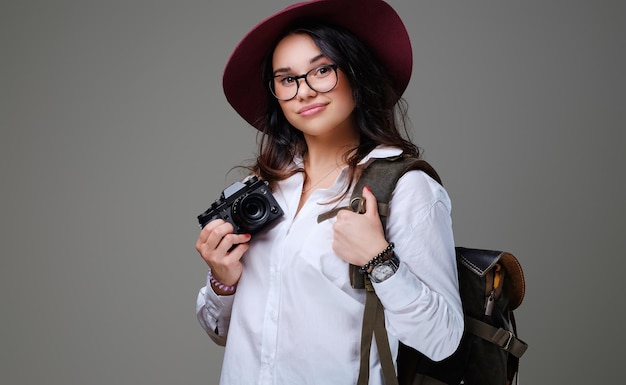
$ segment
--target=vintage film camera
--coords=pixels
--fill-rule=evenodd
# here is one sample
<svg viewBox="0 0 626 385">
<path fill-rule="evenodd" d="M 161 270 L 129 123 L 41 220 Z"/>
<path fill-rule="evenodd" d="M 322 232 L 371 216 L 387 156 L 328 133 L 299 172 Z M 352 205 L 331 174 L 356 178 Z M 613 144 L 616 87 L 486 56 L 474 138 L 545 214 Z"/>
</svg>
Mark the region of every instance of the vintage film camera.
<svg viewBox="0 0 626 385">
<path fill-rule="evenodd" d="M 269 190 L 267 183 L 253 176 L 244 182 L 235 182 L 223 191 L 220 198 L 215 201 L 206 211 L 197 217 L 201 228 L 213 219 L 222 219 L 232 224 L 234 228 L 235 233 L 240 234 L 246 233 L 253 234 L 258 232 L 266 225 L 283 215 L 283 211 Z"/>
</svg>

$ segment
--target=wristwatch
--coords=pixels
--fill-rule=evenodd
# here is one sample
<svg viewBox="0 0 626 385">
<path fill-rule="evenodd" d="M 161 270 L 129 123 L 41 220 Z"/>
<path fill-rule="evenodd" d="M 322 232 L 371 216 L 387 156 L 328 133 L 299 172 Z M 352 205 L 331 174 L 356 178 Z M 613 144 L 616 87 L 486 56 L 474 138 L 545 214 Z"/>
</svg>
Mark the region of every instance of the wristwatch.
<svg viewBox="0 0 626 385">
<path fill-rule="evenodd" d="M 394 252 L 392 257 L 379 264 L 375 266 L 369 274 L 370 280 L 376 283 L 380 283 L 393 276 L 398 269 L 400 261 Z"/>
</svg>

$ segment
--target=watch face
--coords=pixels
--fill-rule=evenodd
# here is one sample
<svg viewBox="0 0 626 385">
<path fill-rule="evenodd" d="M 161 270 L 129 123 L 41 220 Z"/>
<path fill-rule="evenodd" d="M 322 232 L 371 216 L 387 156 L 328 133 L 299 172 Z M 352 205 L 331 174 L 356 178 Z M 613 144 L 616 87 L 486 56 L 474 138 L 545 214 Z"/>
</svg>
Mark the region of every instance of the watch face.
<svg viewBox="0 0 626 385">
<path fill-rule="evenodd" d="M 395 272 L 395 270 L 393 267 L 386 263 L 382 263 L 374 268 L 371 273 L 371 275 L 375 282 L 381 282 L 392 276 Z"/>
</svg>

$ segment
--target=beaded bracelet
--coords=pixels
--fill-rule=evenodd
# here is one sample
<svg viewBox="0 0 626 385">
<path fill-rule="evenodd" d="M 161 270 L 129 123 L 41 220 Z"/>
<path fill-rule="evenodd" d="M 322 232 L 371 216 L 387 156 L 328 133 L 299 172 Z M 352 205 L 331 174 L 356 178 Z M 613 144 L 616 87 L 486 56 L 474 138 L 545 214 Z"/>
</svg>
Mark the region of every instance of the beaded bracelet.
<svg viewBox="0 0 626 385">
<path fill-rule="evenodd" d="M 210 269 L 208 271 L 208 277 L 211 284 L 223 291 L 229 293 L 234 292 L 236 288 L 236 284 L 231 286 L 226 285 L 220 282 L 216 279 L 214 278 Z"/>
<path fill-rule="evenodd" d="M 359 268 L 359 272 L 363 274 L 367 273 L 370 267 L 376 266 L 382 262 L 385 256 L 393 250 L 395 246 L 393 242 L 390 242 L 384 250 L 371 260 L 361 267 Z"/>
</svg>

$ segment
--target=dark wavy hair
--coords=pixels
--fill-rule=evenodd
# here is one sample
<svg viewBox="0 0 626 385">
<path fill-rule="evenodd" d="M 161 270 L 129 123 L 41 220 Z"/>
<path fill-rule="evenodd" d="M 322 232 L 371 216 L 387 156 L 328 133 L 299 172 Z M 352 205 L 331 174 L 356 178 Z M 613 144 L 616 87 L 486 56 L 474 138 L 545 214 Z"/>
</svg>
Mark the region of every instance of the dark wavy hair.
<svg viewBox="0 0 626 385">
<path fill-rule="evenodd" d="M 344 193 L 348 192 L 357 173 L 357 164 L 372 150 L 379 145 L 387 145 L 399 148 L 405 153 L 416 157 L 420 155 L 419 148 L 411 142 L 407 126 L 407 107 L 405 101 L 396 93 L 391 79 L 383 67 L 364 44 L 350 32 L 340 27 L 314 22 L 309 22 L 291 30 L 285 35 L 302 33 L 309 35 L 327 58 L 337 65 L 345 74 L 349 81 L 355 103 L 354 118 L 359 131 L 360 140 L 357 147 L 348 149 L 344 156 L 349 169 L 350 183 Z M 303 156 L 308 149 L 302 133 L 290 124 L 285 117 L 277 100 L 273 97 L 268 88 L 267 97 L 268 108 L 260 127 L 261 135 L 256 163 L 251 167 L 251 171 L 272 184 L 304 170 L 292 168 L 293 156 Z M 272 61 L 273 49 L 266 58 L 263 70 L 264 83 L 268 85 L 273 75 Z"/>
</svg>

